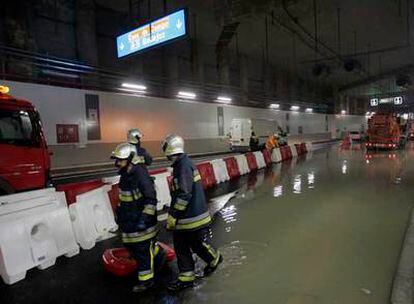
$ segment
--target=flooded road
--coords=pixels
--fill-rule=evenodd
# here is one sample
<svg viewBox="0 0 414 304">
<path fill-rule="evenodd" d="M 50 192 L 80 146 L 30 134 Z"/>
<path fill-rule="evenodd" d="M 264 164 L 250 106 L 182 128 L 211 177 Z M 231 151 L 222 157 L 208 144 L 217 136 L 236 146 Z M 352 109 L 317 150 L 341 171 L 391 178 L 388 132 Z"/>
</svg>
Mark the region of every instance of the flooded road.
<svg viewBox="0 0 414 304">
<path fill-rule="evenodd" d="M 188 303 L 195 301 L 217 303 L 284 303 L 288 304 L 337 303 L 389 303 L 390 291 L 414 197 L 413 179 L 414 175 L 413 150 L 377 153 L 366 155 L 364 151 L 344 150 L 335 147 L 327 151 L 316 152 L 310 160 L 274 165 L 271 170 L 252 179 L 217 215 L 212 232 L 225 258 L 223 265 L 214 276 L 202 282 L 197 290 L 187 292 Z"/>
<path fill-rule="evenodd" d="M 0 285 L 0 303 L 62 303 L 97 303 L 227 303 L 332 304 L 389 303 L 391 288 L 414 198 L 414 147 L 401 151 L 366 154 L 364 150 L 342 150 L 336 146 L 292 161 L 274 165 L 267 169 L 221 186 L 208 194 L 215 202 L 210 204 L 211 210 L 216 213 L 211 231 L 215 244 L 224 255 L 224 262 L 211 277 L 200 280 L 196 288 L 173 295 L 167 292 L 166 285 L 175 275 L 176 267 L 159 274 L 155 288 L 147 294 L 133 294 L 131 290 L 136 281 L 136 277 L 119 278 L 106 273 L 102 266 L 102 254 L 105 249 L 121 246 L 120 240 L 116 238 L 97 243 L 95 249 L 82 251 L 79 255 L 70 259 L 60 258 L 55 266 L 43 271 L 35 270 L 29 271 L 26 279 L 12 286 Z M 159 239 L 171 244 L 171 234 L 163 230 Z M 223 194 L 237 190 L 235 197 Z"/>
</svg>

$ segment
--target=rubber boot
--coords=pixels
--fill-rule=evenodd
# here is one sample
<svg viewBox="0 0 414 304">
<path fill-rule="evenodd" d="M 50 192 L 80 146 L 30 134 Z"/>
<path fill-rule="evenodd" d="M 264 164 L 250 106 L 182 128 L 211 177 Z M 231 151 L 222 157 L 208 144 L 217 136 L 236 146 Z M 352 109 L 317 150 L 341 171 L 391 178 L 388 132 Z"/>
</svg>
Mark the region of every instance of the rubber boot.
<svg viewBox="0 0 414 304">
<path fill-rule="evenodd" d="M 217 264 L 213 267 L 209 265 L 207 265 L 204 269 L 204 276 L 206 277 L 212 274 L 223 261 L 223 255 L 222 257 L 221 253 L 218 261 Z"/>
</svg>

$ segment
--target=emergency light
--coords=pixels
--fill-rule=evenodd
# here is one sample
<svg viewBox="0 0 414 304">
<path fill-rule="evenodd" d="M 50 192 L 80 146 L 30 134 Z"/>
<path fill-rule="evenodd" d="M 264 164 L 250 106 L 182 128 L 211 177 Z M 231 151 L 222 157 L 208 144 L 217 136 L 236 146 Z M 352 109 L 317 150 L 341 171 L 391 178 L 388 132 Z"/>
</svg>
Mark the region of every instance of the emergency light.
<svg viewBox="0 0 414 304">
<path fill-rule="evenodd" d="M 0 84 L 0 93 L 5 94 L 9 93 L 10 90 L 9 87 L 5 86 L 1 86 Z"/>
</svg>

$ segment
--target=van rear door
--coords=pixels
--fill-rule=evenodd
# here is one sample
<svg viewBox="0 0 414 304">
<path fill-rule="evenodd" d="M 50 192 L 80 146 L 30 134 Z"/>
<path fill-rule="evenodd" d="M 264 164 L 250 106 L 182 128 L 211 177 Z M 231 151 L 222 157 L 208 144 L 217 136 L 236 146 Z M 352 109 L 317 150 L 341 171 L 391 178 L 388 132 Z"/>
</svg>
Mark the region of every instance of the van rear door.
<svg viewBox="0 0 414 304">
<path fill-rule="evenodd" d="M 17 109 L 10 107 L 0 107 L 0 191 L 6 192 L 28 190 L 30 189 L 43 188 L 46 182 L 45 177 L 44 145 L 42 138 L 41 127 L 38 120 L 38 116 L 34 109 L 30 108 L 21 108 Z"/>
</svg>

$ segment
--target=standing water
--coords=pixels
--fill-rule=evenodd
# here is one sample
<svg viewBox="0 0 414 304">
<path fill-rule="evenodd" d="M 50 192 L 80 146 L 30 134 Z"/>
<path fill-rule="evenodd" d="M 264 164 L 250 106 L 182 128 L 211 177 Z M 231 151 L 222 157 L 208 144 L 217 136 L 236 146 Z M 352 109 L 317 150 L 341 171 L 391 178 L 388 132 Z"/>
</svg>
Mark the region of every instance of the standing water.
<svg viewBox="0 0 414 304">
<path fill-rule="evenodd" d="M 253 178 L 239 192 L 216 216 L 212 232 L 225 259 L 221 267 L 212 277 L 202 281 L 198 288 L 189 292 L 184 299 L 190 302 L 229 303 L 284 303 L 288 304 L 361 303 L 389 303 L 390 294 L 406 227 L 410 216 L 414 194 L 413 180 L 414 176 L 414 150 L 371 153 L 367 155 L 364 150 L 344 150 L 334 147 L 327 151 L 316 152 L 310 160 L 299 159 L 277 165 Z"/>
</svg>

